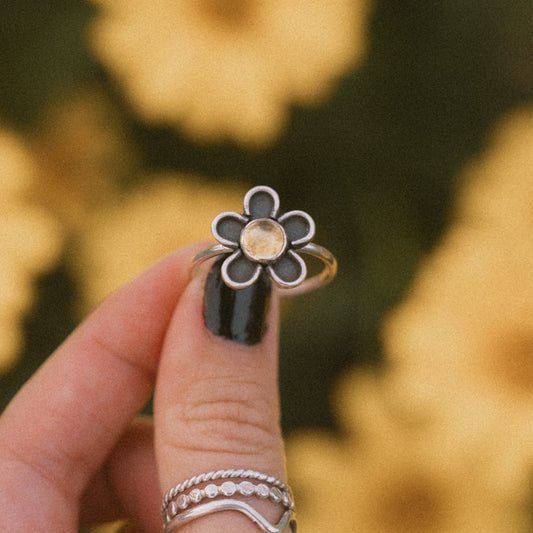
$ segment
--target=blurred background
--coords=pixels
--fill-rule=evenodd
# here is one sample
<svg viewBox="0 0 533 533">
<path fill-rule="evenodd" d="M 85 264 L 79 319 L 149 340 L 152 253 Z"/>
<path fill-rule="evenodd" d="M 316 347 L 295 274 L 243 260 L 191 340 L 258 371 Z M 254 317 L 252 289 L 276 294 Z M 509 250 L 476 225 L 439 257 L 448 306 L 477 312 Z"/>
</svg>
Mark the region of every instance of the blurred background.
<svg viewBox="0 0 533 533">
<path fill-rule="evenodd" d="M 339 276 L 328 288 L 283 303 L 280 380 L 289 472 L 297 493 L 301 527 L 304 532 L 533 532 L 533 6 L 529 0 L 504 1 L 282 0 L 267 3 L 254 0 L 20 0 L 0 4 L 0 401 L 2 408 L 51 352 L 103 298 L 171 250 L 210 236 L 210 220 L 221 211 L 242 211 L 243 194 L 253 185 L 271 185 L 280 195 L 282 212 L 300 208 L 312 215 L 318 225 L 315 241 L 329 248 L 339 260 Z"/>
</svg>

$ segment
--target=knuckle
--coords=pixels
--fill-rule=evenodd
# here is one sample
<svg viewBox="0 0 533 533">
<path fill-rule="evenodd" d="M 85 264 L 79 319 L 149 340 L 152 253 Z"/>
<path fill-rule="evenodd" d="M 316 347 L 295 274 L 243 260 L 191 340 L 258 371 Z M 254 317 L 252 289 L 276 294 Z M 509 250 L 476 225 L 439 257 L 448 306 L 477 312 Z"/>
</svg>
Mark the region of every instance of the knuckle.
<svg viewBox="0 0 533 533">
<path fill-rule="evenodd" d="M 182 450 L 223 453 L 242 455 L 262 455 L 278 448 L 281 440 L 277 402 L 277 398 L 268 398 L 262 390 L 261 384 L 239 380 L 228 383 L 227 378 L 223 380 L 212 380 L 197 382 L 181 394 L 179 400 L 168 413 L 169 418 L 167 427 L 176 428 L 171 433 L 173 446 Z"/>
</svg>

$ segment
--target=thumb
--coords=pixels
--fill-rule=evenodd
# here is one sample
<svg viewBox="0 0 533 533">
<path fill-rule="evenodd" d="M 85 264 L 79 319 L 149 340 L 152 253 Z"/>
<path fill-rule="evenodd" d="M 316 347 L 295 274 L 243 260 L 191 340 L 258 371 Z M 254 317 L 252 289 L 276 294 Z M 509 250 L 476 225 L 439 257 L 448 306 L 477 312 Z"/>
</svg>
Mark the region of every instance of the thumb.
<svg viewBox="0 0 533 533">
<path fill-rule="evenodd" d="M 267 473 L 279 479 L 284 480 L 284 464 L 283 441 L 281 436 L 277 376 L 278 302 L 275 293 L 271 293 L 269 279 L 261 278 L 248 289 L 235 291 L 225 286 L 220 277 L 220 262 L 216 262 L 205 281 L 202 277 L 194 278 L 182 296 L 169 327 L 159 368 L 154 404 L 156 454 L 161 484 L 164 491 L 198 474 L 224 469 L 249 469 Z M 256 533 L 258 528 L 243 514 L 232 511 L 208 515 L 191 521 L 179 529 L 185 533 L 203 532 L 232 533 L 236 531 Z M 279 506 L 270 501 L 247 500 L 273 524 L 280 518 Z"/>
</svg>

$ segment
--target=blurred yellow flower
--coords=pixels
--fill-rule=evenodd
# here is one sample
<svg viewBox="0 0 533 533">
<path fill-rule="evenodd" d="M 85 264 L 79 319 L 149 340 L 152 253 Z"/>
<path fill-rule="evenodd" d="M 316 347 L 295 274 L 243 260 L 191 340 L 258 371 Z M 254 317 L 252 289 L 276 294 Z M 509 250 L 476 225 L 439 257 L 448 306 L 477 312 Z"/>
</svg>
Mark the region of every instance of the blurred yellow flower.
<svg viewBox="0 0 533 533">
<path fill-rule="evenodd" d="M 469 166 L 463 177 L 463 187 L 459 195 L 455 220 L 439 247 L 422 267 L 406 300 L 391 315 L 383 326 L 386 351 L 392 367 L 389 387 L 398 415 L 413 423 L 427 422 L 426 441 L 439 442 L 443 460 L 450 461 L 462 456 L 487 486 L 515 501 L 517 492 L 528 493 L 533 465 L 533 423 L 531 419 L 533 400 L 533 217 L 533 110 L 524 110 L 506 119 L 500 126 L 486 153 Z"/>
<path fill-rule="evenodd" d="M 287 457 L 293 483 L 301 495 L 301 521 L 304 531 L 415 533 L 527 532 L 531 530 L 530 498 L 533 446 L 533 238 L 533 110 L 529 108 L 507 118 L 499 127 L 486 152 L 468 166 L 461 181 L 455 216 L 440 245 L 423 264 L 406 299 L 386 319 L 383 330 L 387 365 L 379 377 L 360 371 L 347 375 L 340 385 L 335 404 L 343 437 L 312 433 L 291 438 Z"/>
<path fill-rule="evenodd" d="M 63 95 L 61 99 L 50 104 L 43 115 L 40 123 L 32 134 L 31 147 L 36 159 L 39 175 L 33 188 L 35 200 L 51 211 L 71 234 L 83 229 L 92 212 L 121 194 L 120 185 L 136 171 L 136 156 L 116 111 L 105 94 L 97 88 L 88 87 Z"/>
<path fill-rule="evenodd" d="M 236 186 L 215 186 L 191 177 L 168 174 L 147 176 L 144 186 L 103 206 L 87 220 L 86 228 L 80 234 L 72 260 L 72 269 L 81 286 L 84 313 L 91 309 L 110 293 L 131 279 L 158 259 L 174 250 L 196 241 L 213 240 L 210 229 L 212 219 L 220 212 L 226 209 L 240 210 L 242 202 L 243 188 Z"/>
<path fill-rule="evenodd" d="M 400 369 L 406 366 L 406 373 L 419 383 L 416 389 L 427 399 L 447 391 L 446 397 L 459 387 L 470 390 L 475 395 L 497 400 L 502 407 L 523 418 L 523 432 L 533 437 L 533 423 L 527 422 L 533 402 L 533 242 L 531 238 L 533 223 L 533 110 L 514 115 L 504 122 L 488 152 L 477 163 L 470 166 L 464 178 L 465 186 L 459 197 L 456 219 L 440 246 L 421 269 L 409 296 L 390 317 L 385 326 L 385 338 L 389 356 Z M 416 403 L 423 405 L 421 396 Z"/>
<path fill-rule="evenodd" d="M 98 55 L 116 74 L 137 109 L 147 120 L 180 125 L 192 138 L 212 140 L 232 138 L 247 145 L 263 145 L 275 140 L 287 119 L 288 107 L 291 103 L 308 105 L 320 102 L 330 92 L 335 81 L 356 63 L 363 53 L 365 37 L 364 29 L 369 9 L 369 0 L 281 0 L 266 2 L 249 0 L 93 0 L 102 10 L 91 31 L 91 42 Z"/>
<path fill-rule="evenodd" d="M 22 321 L 26 313 L 34 302 L 34 282 L 36 277 L 51 267 L 58 258 L 62 242 L 62 233 L 52 217 L 29 199 L 35 176 L 34 160 L 22 141 L 13 134 L 4 130 L 0 130 L 0 369 L 0 373 L 8 370 L 14 364 L 23 344 Z"/>
<path fill-rule="evenodd" d="M 476 225 L 482 224 L 486 226 L 494 225 L 510 231 L 531 233 L 533 226 L 533 107 L 520 109 L 504 119 L 497 125 L 488 151 L 470 163 L 464 173 L 463 179 L 464 185 L 459 201 L 458 211 L 461 218 L 476 221 Z"/>
<path fill-rule="evenodd" d="M 439 442 L 425 441 L 423 432 L 397 422 L 389 409 L 384 383 L 371 374 L 357 371 L 346 375 L 340 386 L 335 407 L 341 418 L 342 436 L 309 432 L 294 436 L 289 440 L 287 456 L 291 483 L 296 490 L 299 521 L 302 530 L 311 533 L 356 531 L 362 533 L 475 533 L 480 531 L 494 533 L 516 533 L 529 531 L 527 507 L 524 500 L 507 498 L 492 487 L 484 485 L 484 478 L 463 459 L 450 461 L 441 456 Z"/>
</svg>

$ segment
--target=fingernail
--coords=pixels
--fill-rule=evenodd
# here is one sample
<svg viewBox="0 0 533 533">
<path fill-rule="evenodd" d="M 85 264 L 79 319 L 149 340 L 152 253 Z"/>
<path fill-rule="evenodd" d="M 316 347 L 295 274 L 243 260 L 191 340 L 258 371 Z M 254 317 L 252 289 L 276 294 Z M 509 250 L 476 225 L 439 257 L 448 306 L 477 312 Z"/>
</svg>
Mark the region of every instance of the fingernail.
<svg viewBox="0 0 533 533">
<path fill-rule="evenodd" d="M 266 320 L 270 303 L 271 287 L 269 276 L 262 276 L 251 286 L 245 289 L 235 290 L 228 287 L 221 278 L 221 263 L 226 258 L 222 257 L 214 263 L 208 275 L 205 286 L 204 299 L 204 317 L 207 328 L 216 335 L 239 343 L 251 346 L 261 342 L 266 330 Z"/>
</svg>

